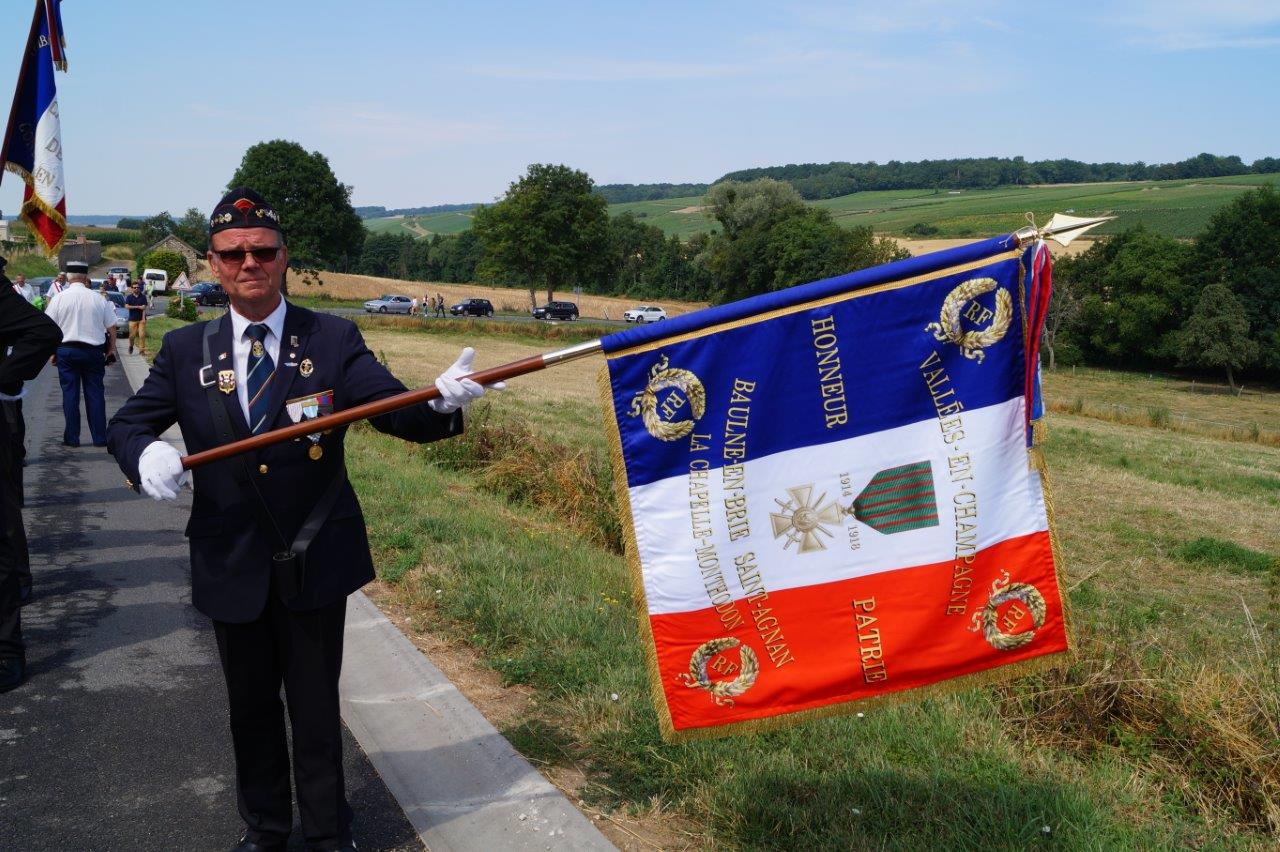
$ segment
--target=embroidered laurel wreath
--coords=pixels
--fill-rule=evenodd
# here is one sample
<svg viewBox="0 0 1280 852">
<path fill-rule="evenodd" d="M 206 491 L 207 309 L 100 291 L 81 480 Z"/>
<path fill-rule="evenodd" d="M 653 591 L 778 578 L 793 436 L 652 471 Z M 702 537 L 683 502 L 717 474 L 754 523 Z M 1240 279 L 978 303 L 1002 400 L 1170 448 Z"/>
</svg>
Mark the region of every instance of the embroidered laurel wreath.
<svg viewBox="0 0 1280 852">
<path fill-rule="evenodd" d="M 737 638 L 728 637 L 711 640 L 699 646 L 691 657 L 689 672 L 677 674 L 677 678 L 685 687 L 705 689 L 710 692 L 714 702 L 721 706 L 734 706 L 733 697 L 743 694 L 755 683 L 759 672 L 758 658 L 749 646 L 743 645 Z M 708 663 L 719 653 L 740 645 L 741 672 L 733 681 L 712 681 L 708 672 Z"/>
<path fill-rule="evenodd" d="M 1044 625 L 1046 614 L 1046 604 L 1043 597 L 1034 586 L 1022 583 L 1014 583 L 992 594 L 982 615 L 984 637 L 996 650 L 1012 650 L 1023 646 L 1032 641 L 1036 629 Z M 1033 621 L 1033 629 L 1015 634 L 1004 633 L 998 628 L 997 609 L 1000 605 L 1013 600 L 1022 602 L 1028 609 Z"/>
<path fill-rule="evenodd" d="M 944 301 L 938 322 L 928 324 L 924 330 L 933 332 L 935 339 L 954 343 L 961 348 L 965 357 L 982 361 L 984 357 L 983 348 L 1001 340 L 1007 331 L 1012 317 L 1012 297 L 1007 289 L 1000 289 L 996 295 L 996 309 L 990 325 L 983 331 L 963 331 L 960 322 L 961 311 L 969 301 L 997 288 L 998 283 L 994 278 L 984 277 L 967 280 L 954 288 Z"/>
<path fill-rule="evenodd" d="M 651 435 L 665 441 L 674 441 L 687 435 L 692 431 L 694 424 L 705 412 L 706 397 L 704 388 L 695 374 L 686 370 L 669 368 L 667 356 L 663 356 L 650 371 L 650 379 L 646 389 L 633 398 L 629 412 L 631 416 L 643 416 L 644 427 Z M 670 422 L 662 420 L 658 412 L 658 393 L 667 388 L 678 388 L 689 401 L 692 419 Z"/>
</svg>

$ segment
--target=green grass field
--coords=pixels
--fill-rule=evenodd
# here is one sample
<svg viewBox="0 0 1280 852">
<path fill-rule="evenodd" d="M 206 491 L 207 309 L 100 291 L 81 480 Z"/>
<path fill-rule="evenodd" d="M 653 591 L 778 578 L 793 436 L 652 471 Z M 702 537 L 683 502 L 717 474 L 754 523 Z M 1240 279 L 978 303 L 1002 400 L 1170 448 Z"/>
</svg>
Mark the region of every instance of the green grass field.
<svg viewBox="0 0 1280 852">
<path fill-rule="evenodd" d="M 521 379 L 471 417 L 468 436 L 451 442 L 413 447 L 360 426 L 348 438 L 348 463 L 364 504 L 387 603 L 405 615 L 410 630 L 461 645 L 469 659 L 508 687 L 490 707 L 514 745 L 547 772 L 573 776 L 572 795 L 627 824 L 646 848 L 1138 848 L 1272 849 L 1280 830 L 1280 570 L 1280 448 L 1075 414 L 1051 414 L 1046 447 L 1078 653 L 1060 672 L 756 736 L 678 745 L 661 742 L 649 696 L 628 572 L 609 524 L 612 500 L 591 365 L 576 363 Z M 411 387 L 429 379 L 463 342 L 477 346 L 484 364 L 521 354 L 512 342 L 469 333 L 452 337 L 367 325 L 368 342 Z M 1084 399 L 1084 413 L 1121 397 L 1196 415 L 1203 400 L 1174 383 L 1096 371 L 1057 372 L 1045 384 L 1049 403 Z M 1223 421 L 1280 423 L 1280 397 L 1222 397 L 1212 403 Z"/>
<path fill-rule="evenodd" d="M 1215 211 L 1241 193 L 1263 184 L 1280 182 L 1280 175 L 1272 174 L 1194 180 L 1129 182 L 951 191 L 911 190 L 862 192 L 812 203 L 830 210 L 840 224 L 849 227 L 868 225 L 878 232 L 902 236 L 912 225 L 921 224 L 937 228 L 936 238 L 981 237 L 1014 230 L 1025 225 L 1025 213 L 1032 212 L 1041 223 L 1055 212 L 1073 211 L 1077 215 L 1117 215 L 1117 220 L 1093 231 L 1097 234 L 1115 233 L 1139 223 L 1167 236 L 1189 238 L 1202 231 Z M 701 196 L 609 205 L 612 216 L 629 211 L 643 221 L 684 238 L 698 232 L 711 230 L 716 224 L 701 209 Z M 411 219 L 366 220 L 370 231 L 401 233 L 458 233 L 471 225 L 465 214 L 441 214 Z"/>
<path fill-rule="evenodd" d="M 471 226 L 472 214 L 468 212 L 445 212 L 419 216 L 370 219 L 364 221 L 365 226 L 370 232 L 377 233 L 407 234 L 417 237 L 429 237 L 435 234 L 449 235 L 468 230 Z"/>
</svg>

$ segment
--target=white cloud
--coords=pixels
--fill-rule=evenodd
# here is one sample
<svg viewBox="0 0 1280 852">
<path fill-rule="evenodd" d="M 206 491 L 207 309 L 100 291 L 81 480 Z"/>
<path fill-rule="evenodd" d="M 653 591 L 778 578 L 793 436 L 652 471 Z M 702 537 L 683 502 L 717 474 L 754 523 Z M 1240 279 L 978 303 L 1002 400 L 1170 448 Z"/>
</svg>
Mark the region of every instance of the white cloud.
<svg viewBox="0 0 1280 852">
<path fill-rule="evenodd" d="M 1280 5 L 1273 0 L 1221 0 L 1212 4 L 1187 0 L 1160 2 L 1156 0 L 1133 0 L 1111 8 L 1101 19 L 1105 23 L 1129 32 L 1127 41 L 1132 44 L 1163 52 L 1201 51 L 1206 50 L 1264 49 L 1280 46 Z"/>
</svg>

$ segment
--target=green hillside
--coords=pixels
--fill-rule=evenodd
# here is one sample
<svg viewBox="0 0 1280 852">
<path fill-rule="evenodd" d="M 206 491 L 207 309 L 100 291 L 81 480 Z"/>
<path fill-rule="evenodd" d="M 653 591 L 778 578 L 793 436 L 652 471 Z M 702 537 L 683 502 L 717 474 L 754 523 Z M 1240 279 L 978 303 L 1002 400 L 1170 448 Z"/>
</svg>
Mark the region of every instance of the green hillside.
<svg viewBox="0 0 1280 852">
<path fill-rule="evenodd" d="M 810 203 L 829 209 L 839 224 L 849 227 L 868 225 L 880 233 L 907 235 L 914 225 L 936 237 L 978 237 L 1012 231 L 1026 224 L 1025 214 L 1030 211 L 1040 223 L 1056 212 L 1072 212 L 1076 215 L 1116 215 L 1118 220 L 1098 228 L 1095 234 L 1115 233 L 1137 224 L 1171 237 L 1188 238 L 1202 231 L 1215 211 L 1239 194 L 1264 183 L 1280 183 L 1280 173 L 1171 181 L 1146 181 L 1023 187 L 1013 186 L 987 190 L 903 190 L 862 192 Z M 689 197 L 615 204 L 608 206 L 612 215 L 630 212 L 644 222 L 684 238 L 713 228 L 715 223 L 700 209 L 702 197 Z M 425 235 L 457 233 L 471 226 L 468 213 L 446 213 L 412 218 L 366 220 L 365 225 L 372 231 Z"/>
<path fill-rule="evenodd" d="M 456 234 L 471 228 L 472 213 L 468 212 L 444 212 L 418 216 L 369 219 L 364 221 L 365 228 L 374 233 L 391 233 L 398 234 L 405 233 L 418 237 L 429 237 L 435 234 Z"/>
</svg>

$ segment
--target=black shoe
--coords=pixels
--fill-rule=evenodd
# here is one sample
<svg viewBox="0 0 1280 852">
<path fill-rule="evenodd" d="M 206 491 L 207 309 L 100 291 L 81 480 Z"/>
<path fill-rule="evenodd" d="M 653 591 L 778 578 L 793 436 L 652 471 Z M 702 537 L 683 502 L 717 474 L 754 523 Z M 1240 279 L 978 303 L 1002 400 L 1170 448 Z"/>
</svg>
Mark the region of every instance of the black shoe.
<svg viewBox="0 0 1280 852">
<path fill-rule="evenodd" d="M 25 665 L 22 659 L 0 659 L 0 693 L 9 691 L 17 687 L 23 682 L 25 675 Z"/>
<path fill-rule="evenodd" d="M 94 442 L 93 447 L 104 448 L 108 446 L 107 441 L 101 442 Z"/>
<path fill-rule="evenodd" d="M 33 595 L 32 585 L 28 584 L 20 585 L 19 596 L 19 605 L 25 605 L 32 599 Z"/>
<path fill-rule="evenodd" d="M 67 447 L 76 448 L 80 447 L 80 443 L 76 442 L 70 442 L 65 440 L 61 442 L 63 446 Z"/>
</svg>

